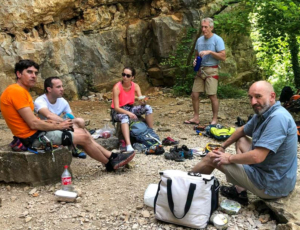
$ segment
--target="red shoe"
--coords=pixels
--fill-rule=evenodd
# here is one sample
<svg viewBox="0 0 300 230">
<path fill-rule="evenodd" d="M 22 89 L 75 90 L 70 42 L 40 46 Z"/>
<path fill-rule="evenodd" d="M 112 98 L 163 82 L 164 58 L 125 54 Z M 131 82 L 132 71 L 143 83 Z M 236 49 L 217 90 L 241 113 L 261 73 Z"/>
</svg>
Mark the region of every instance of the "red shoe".
<svg viewBox="0 0 300 230">
<path fill-rule="evenodd" d="M 165 138 L 162 142 L 162 144 L 166 146 L 169 145 L 176 145 L 180 142 L 178 141 L 176 141 L 170 137 Z"/>
</svg>

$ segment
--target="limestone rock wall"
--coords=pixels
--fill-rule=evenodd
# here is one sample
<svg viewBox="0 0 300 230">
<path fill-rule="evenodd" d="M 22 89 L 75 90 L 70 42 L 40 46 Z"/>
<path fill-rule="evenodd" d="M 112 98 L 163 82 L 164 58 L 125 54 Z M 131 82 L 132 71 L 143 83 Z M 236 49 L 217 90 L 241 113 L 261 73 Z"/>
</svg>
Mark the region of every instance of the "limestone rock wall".
<svg viewBox="0 0 300 230">
<path fill-rule="evenodd" d="M 148 70 L 154 67 L 157 71 L 155 85 L 172 85 L 172 78 L 158 64 L 175 50 L 182 35 L 188 27 L 193 27 L 200 31 L 200 20 L 207 15 L 211 17 L 219 11 L 223 1 L 217 0 L 49 0 L 45 1 L 37 0 L 7 0 L 0 3 L 0 94 L 10 84 L 15 83 L 14 65 L 18 60 L 27 58 L 32 59 L 41 65 L 40 74 L 37 85 L 34 90 L 38 95 L 43 92 L 43 79 L 52 76 L 60 76 L 65 83 L 65 94 L 68 99 L 75 99 L 86 94 L 88 90 L 95 91 L 110 91 L 113 85 L 121 79 L 122 68 L 129 65 L 134 66 L 137 70 L 136 81 L 141 84 L 143 91 L 149 87 Z M 241 46 L 240 50 L 228 48 L 229 60 L 224 64 L 224 71 L 228 69 L 235 76 L 248 71 L 252 73 L 255 68 L 254 63 L 249 64 L 249 57 L 254 54 L 250 48 L 251 55 L 242 51 L 248 47 Z"/>
</svg>

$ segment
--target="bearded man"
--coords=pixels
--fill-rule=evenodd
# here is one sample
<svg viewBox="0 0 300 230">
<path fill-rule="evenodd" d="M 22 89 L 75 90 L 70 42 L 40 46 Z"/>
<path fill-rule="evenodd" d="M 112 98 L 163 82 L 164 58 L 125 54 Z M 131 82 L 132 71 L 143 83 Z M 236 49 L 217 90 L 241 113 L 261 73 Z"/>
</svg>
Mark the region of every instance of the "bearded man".
<svg viewBox="0 0 300 230">
<path fill-rule="evenodd" d="M 225 174 L 228 182 L 233 183 L 233 187 L 222 186 L 220 190 L 222 195 L 230 199 L 232 199 L 244 205 L 248 204 L 247 190 L 264 199 L 273 199 L 286 196 L 294 189 L 297 175 L 297 129 L 294 120 L 287 110 L 281 106 L 279 101 L 276 102 L 276 96 L 273 88 L 271 84 L 265 81 L 258 81 L 251 85 L 248 93 L 249 99 L 255 114 L 249 122 L 235 131 L 230 138 L 225 141 L 220 148 L 207 154 L 200 163 L 193 168 L 193 172 L 197 172 L 205 174 L 210 174 L 216 168 Z M 226 147 L 236 142 L 236 155 L 225 152 Z"/>
</svg>

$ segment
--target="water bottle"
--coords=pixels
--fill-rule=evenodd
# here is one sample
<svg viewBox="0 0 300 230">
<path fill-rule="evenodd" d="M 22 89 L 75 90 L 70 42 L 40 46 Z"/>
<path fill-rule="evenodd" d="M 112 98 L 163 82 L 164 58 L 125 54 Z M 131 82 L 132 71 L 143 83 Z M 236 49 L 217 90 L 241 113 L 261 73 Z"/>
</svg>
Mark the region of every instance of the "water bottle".
<svg viewBox="0 0 300 230">
<path fill-rule="evenodd" d="M 61 177 L 62 183 L 62 190 L 68 191 L 72 191 L 73 189 L 72 184 L 72 180 L 71 175 L 68 169 L 68 165 L 65 165 L 64 168 L 65 168 L 64 172 L 63 172 Z"/>
<path fill-rule="evenodd" d="M 197 55 L 196 64 L 194 68 L 194 71 L 198 72 L 200 68 L 202 59 L 199 55 L 198 57 Z"/>
<path fill-rule="evenodd" d="M 65 113 L 63 117 L 64 120 L 70 119 L 74 119 L 74 116 L 73 115 L 69 113 Z"/>
</svg>

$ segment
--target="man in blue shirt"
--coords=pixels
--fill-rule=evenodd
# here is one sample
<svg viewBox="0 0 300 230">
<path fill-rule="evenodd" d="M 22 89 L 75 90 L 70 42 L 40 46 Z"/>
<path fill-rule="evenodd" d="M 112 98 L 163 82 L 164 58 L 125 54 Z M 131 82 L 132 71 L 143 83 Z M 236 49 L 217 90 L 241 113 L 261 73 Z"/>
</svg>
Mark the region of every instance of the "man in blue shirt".
<svg viewBox="0 0 300 230">
<path fill-rule="evenodd" d="M 194 167 L 193 171 L 202 173 L 209 174 L 216 168 L 225 173 L 228 181 L 235 185 L 231 187 L 221 186 L 221 194 L 226 197 L 237 201 L 244 205 L 248 204 L 247 190 L 264 199 L 272 199 L 286 196 L 294 189 L 297 175 L 297 129 L 294 120 L 287 110 L 281 106 L 279 102 L 276 102 L 276 97 L 272 85 L 265 81 L 257 81 L 250 88 L 248 94 L 253 109 L 256 113 L 248 123 L 235 131 L 230 138 L 225 141 L 219 149 L 209 153 Z M 225 153 L 226 147 L 236 142 L 236 154 Z"/>
<path fill-rule="evenodd" d="M 195 78 L 191 96 L 192 97 L 192 101 L 194 113 L 193 118 L 184 122 L 186 124 L 199 124 L 199 101 L 200 103 L 199 97 L 200 93 L 205 92 L 208 96 L 211 101 L 212 105 L 213 118 L 212 119 L 211 124 L 217 124 L 217 120 L 219 105 L 217 97 L 218 77 L 218 65 L 220 61 L 225 61 L 226 57 L 225 48 L 224 42 L 222 38 L 212 32 L 214 24 L 212 18 L 204 18 L 201 23 L 202 31 L 203 35 L 197 40 L 195 48 L 195 54 L 194 67 L 196 64 L 197 55 L 198 56 L 202 57 L 201 66 Z"/>
</svg>

